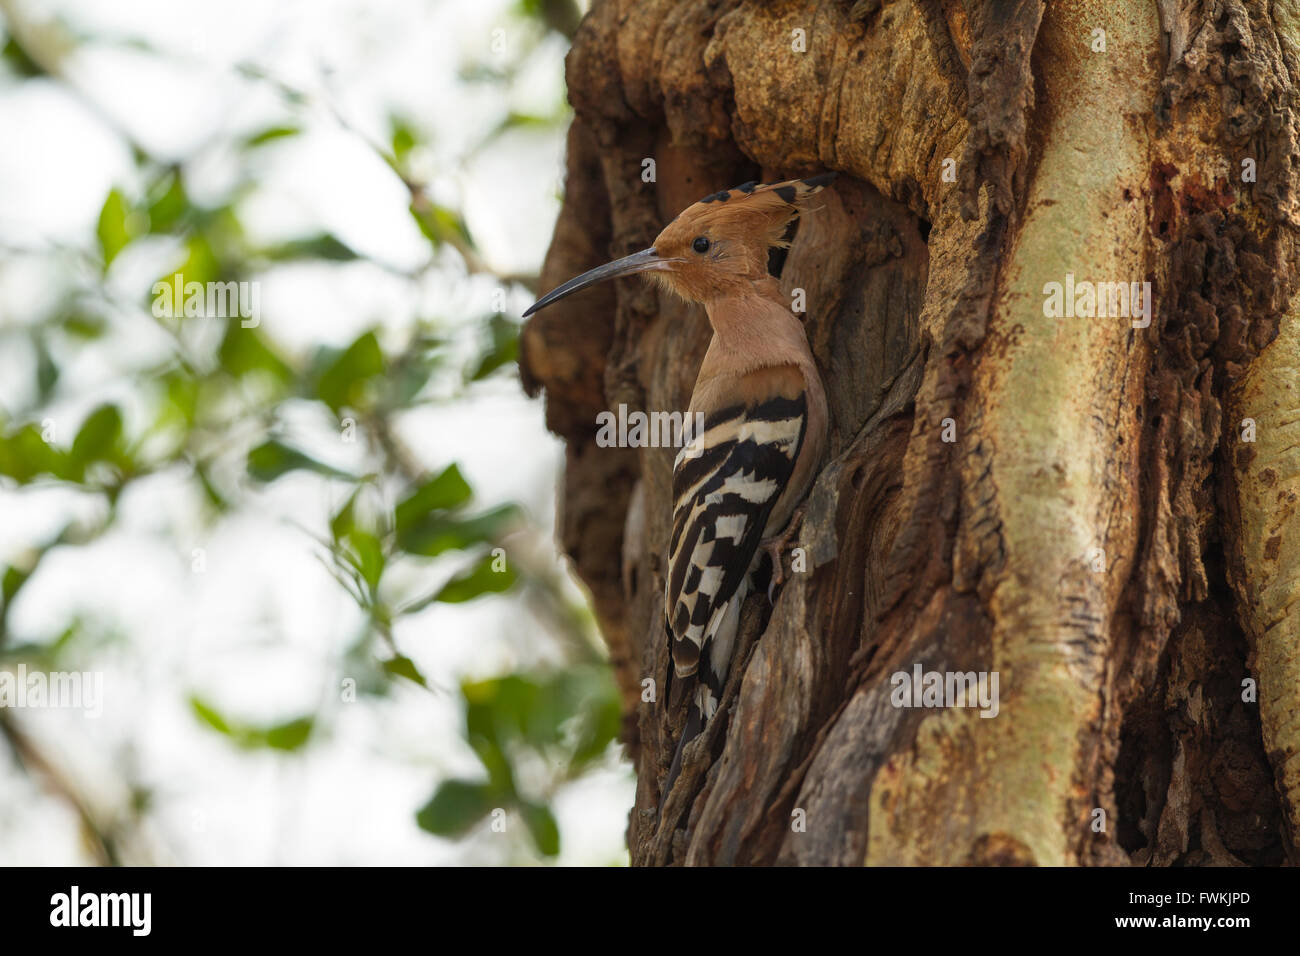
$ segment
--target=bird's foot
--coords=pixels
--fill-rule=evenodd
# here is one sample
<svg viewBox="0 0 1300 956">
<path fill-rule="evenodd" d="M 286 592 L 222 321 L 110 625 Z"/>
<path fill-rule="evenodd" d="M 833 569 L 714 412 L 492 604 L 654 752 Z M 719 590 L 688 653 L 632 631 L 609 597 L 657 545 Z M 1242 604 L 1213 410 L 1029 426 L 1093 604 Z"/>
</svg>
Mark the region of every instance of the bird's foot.
<svg viewBox="0 0 1300 956">
<path fill-rule="evenodd" d="M 770 556 L 772 569 L 768 590 L 769 603 L 773 603 L 774 592 L 785 582 L 785 572 L 781 554 L 795 537 L 802 522 L 806 505 L 801 504 L 792 514 L 784 530 L 779 534 L 760 542 L 760 547 Z"/>
</svg>

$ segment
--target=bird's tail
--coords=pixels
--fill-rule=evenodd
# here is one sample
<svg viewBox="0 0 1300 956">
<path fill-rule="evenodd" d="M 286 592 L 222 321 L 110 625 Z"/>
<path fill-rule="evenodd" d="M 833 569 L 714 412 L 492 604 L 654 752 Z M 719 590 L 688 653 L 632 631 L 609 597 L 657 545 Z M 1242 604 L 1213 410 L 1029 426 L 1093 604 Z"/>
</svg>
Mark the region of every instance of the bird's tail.
<svg viewBox="0 0 1300 956">
<path fill-rule="evenodd" d="M 672 700 L 679 702 L 682 696 L 689 695 L 690 699 L 686 719 L 663 790 L 664 798 L 669 793 L 681 770 L 684 748 L 701 733 L 721 702 L 730 667 L 733 648 L 739 627 L 740 609 L 753 586 L 747 574 L 727 605 L 719 611 L 717 621 L 710 629 L 699 662 L 697 672 L 684 678 L 675 677 Z"/>
<path fill-rule="evenodd" d="M 703 729 L 703 719 L 698 705 L 693 698 L 688 709 L 687 718 L 681 737 L 678 742 L 673 759 L 663 790 L 663 796 L 666 798 L 680 773 L 684 749 L 686 745 L 699 736 Z"/>
</svg>

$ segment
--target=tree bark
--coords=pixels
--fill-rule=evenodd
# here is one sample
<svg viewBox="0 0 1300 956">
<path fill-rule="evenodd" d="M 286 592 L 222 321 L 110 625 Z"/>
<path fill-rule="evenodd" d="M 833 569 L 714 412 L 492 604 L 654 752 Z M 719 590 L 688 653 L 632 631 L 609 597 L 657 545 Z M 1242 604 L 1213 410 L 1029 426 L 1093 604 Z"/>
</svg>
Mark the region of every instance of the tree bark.
<svg viewBox="0 0 1300 956">
<path fill-rule="evenodd" d="M 666 801 L 659 794 L 677 730 L 661 693 L 670 663 L 662 611 L 673 449 L 600 449 L 595 416 L 604 409 L 684 410 L 710 332 L 703 313 L 633 281 L 570 298 L 535 316 L 523 331 L 521 366 L 529 391 L 546 390 L 548 425 L 568 443 L 559 532 L 592 597 L 626 701 L 626 742 L 640 780 L 627 836 L 634 864 L 1281 864 L 1300 845 L 1300 619 L 1289 613 L 1300 596 L 1300 336 L 1296 198 L 1300 1 L 1224 0 L 1005 0 L 795 0 L 784 2 L 597 0 L 578 32 L 566 66 L 575 119 L 569 140 L 567 195 L 541 279 L 543 290 L 614 256 L 641 248 L 683 207 L 715 189 L 839 169 L 843 175 L 800 226 L 779 275 L 785 291 L 805 290 L 807 329 L 833 412 L 830 449 L 798 536 L 808 563 L 768 602 L 751 596 L 726 701 Z M 895 674 L 923 671 L 997 673 L 1000 709 L 897 707 Z M 1072 281 L 1152 284 L 1151 324 L 1127 316 L 1047 315 L 1048 284 Z"/>
</svg>

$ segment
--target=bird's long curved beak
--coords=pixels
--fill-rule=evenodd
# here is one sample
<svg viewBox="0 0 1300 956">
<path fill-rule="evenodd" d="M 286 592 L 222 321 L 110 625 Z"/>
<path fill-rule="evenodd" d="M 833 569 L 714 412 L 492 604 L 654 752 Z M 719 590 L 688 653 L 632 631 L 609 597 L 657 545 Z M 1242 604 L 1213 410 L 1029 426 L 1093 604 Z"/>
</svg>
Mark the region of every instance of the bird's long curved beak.
<svg viewBox="0 0 1300 956">
<path fill-rule="evenodd" d="M 669 268 L 673 260 L 660 258 L 655 248 L 649 248 L 590 270 L 562 284 L 546 294 L 524 312 L 522 316 L 526 317 L 560 299 L 597 283 L 611 279 L 638 273 Z"/>
</svg>

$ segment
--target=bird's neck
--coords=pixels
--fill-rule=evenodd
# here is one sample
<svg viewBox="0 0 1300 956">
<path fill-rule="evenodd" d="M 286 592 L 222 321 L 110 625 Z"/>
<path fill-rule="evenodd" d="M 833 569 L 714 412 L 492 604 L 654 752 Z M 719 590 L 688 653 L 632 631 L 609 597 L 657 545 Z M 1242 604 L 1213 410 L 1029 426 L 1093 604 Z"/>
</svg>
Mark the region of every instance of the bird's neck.
<svg viewBox="0 0 1300 956">
<path fill-rule="evenodd" d="M 765 276 L 741 294 L 722 297 L 704 303 L 714 334 L 702 371 L 702 376 L 725 355 L 729 366 L 735 368 L 737 360 L 749 368 L 813 361 L 802 323 L 792 314 L 775 280 Z"/>
</svg>

